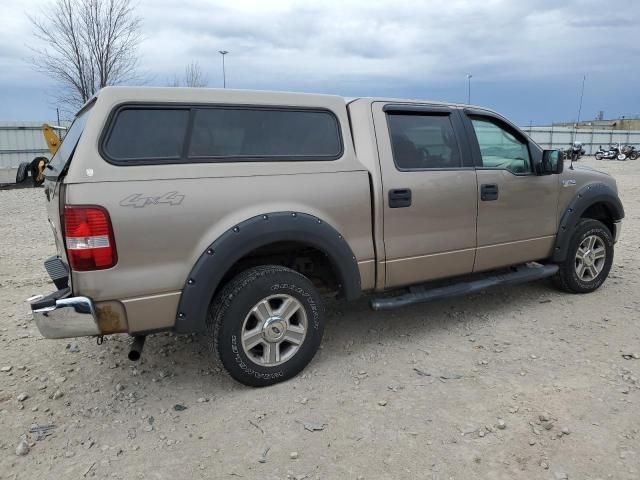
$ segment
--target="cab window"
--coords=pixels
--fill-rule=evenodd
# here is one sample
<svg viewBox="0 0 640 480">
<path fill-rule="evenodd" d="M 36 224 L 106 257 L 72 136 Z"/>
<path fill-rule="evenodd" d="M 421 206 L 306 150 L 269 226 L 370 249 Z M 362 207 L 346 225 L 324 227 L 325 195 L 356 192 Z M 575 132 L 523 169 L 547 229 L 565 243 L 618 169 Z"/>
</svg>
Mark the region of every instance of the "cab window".
<svg viewBox="0 0 640 480">
<path fill-rule="evenodd" d="M 482 161 L 482 168 L 505 169 L 517 174 L 522 174 L 531 172 L 531 161 L 527 143 L 517 137 L 508 130 L 497 124 L 487 119 L 477 118 L 471 118 L 472 123 L 480 149 Z"/>
</svg>

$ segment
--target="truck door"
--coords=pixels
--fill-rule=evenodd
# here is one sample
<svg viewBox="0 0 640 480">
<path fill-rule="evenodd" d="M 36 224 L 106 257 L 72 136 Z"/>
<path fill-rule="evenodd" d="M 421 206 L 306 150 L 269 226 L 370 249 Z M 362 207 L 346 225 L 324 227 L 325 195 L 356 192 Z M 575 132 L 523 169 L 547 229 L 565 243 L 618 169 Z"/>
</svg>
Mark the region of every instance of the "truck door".
<svg viewBox="0 0 640 480">
<path fill-rule="evenodd" d="M 540 149 L 512 124 L 489 111 L 466 109 L 463 116 L 477 170 L 478 186 L 478 199 L 477 250 L 474 271 L 481 271 L 546 258 L 551 255 L 557 228 L 557 209 L 559 189 L 558 175 L 537 175 L 533 169 L 535 155 L 541 155 Z"/>
<path fill-rule="evenodd" d="M 422 282 L 439 278 L 469 273 L 473 270 L 476 244 L 477 186 L 475 170 L 459 110 L 441 106 L 373 102 L 372 107 L 382 178 L 383 200 L 385 288 Z"/>
</svg>

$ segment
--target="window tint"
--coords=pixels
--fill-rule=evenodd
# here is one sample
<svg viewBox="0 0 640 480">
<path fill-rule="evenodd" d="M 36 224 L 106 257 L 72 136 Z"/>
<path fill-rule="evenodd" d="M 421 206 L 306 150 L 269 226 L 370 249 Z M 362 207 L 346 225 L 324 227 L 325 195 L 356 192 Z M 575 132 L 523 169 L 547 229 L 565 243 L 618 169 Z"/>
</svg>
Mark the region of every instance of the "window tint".
<svg viewBox="0 0 640 480">
<path fill-rule="evenodd" d="M 391 138 L 394 161 L 398 169 L 406 169 L 457 168 L 461 166 L 461 159 L 459 149 L 449 115 L 436 115 L 389 113 L 388 122 Z"/>
<path fill-rule="evenodd" d="M 330 112 L 232 108 L 204 108 L 196 110 L 195 117 L 188 154 L 190 158 L 207 157 L 247 158 L 252 159 L 266 157 L 313 159 L 337 158 L 341 154 L 342 146 L 337 120 Z"/>
<path fill-rule="evenodd" d="M 482 167 L 489 168 L 506 169 L 515 173 L 526 173 L 531 172 L 531 163 L 527 144 L 514 136 L 513 134 L 494 123 L 490 121 L 476 118 L 472 122 L 481 151 L 482 161 Z"/>
<path fill-rule="evenodd" d="M 181 157 L 189 114 L 189 109 L 152 109 L 136 108 L 120 110 L 117 115 L 105 146 L 105 150 L 108 156 L 115 160 L 121 161 L 143 159 L 177 159 Z"/>
</svg>

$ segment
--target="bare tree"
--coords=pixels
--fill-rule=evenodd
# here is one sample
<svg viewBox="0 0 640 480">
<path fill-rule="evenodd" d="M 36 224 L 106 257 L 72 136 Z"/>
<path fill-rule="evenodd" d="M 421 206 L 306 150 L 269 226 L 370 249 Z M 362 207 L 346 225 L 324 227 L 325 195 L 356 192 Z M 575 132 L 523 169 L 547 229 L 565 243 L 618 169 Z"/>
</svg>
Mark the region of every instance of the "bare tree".
<svg viewBox="0 0 640 480">
<path fill-rule="evenodd" d="M 185 67 L 184 79 L 182 81 L 179 76 L 175 75 L 173 79 L 168 86 L 177 87 L 183 86 L 188 87 L 197 87 L 199 88 L 208 86 L 208 77 L 205 75 L 197 62 L 192 62 Z"/>
<path fill-rule="evenodd" d="M 47 6 L 42 17 L 28 16 L 35 30 L 35 36 L 46 44 L 42 49 L 33 48 L 34 54 L 33 63 L 40 70 L 58 81 L 61 87 L 58 100 L 71 109 L 79 107 L 93 96 L 100 88 L 134 80 L 138 63 L 137 48 L 141 40 L 140 30 L 141 20 L 135 13 L 130 0 L 55 0 Z"/>
</svg>

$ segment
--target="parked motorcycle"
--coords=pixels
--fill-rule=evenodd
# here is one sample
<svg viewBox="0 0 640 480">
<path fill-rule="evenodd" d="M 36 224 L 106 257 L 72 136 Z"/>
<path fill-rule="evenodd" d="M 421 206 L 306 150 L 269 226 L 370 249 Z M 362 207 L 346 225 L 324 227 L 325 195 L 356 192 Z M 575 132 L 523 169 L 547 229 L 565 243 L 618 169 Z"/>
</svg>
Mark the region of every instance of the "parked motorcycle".
<svg viewBox="0 0 640 480">
<path fill-rule="evenodd" d="M 640 151 L 639 151 L 634 147 L 636 146 L 627 145 L 622 148 L 621 153 L 625 154 L 628 159 L 632 160 L 636 160 L 640 155 Z"/>
<path fill-rule="evenodd" d="M 596 160 L 613 160 L 617 159 L 622 161 L 627 159 L 627 155 L 622 152 L 619 144 L 616 144 L 609 147 L 607 150 L 603 149 L 601 145 L 599 146 L 599 150 L 595 152 L 595 156 Z"/>
<path fill-rule="evenodd" d="M 569 157 L 571 161 L 575 161 L 579 160 L 579 158 L 585 154 L 585 150 L 583 148 L 582 144 L 579 142 L 574 142 L 570 148 Z"/>
</svg>

